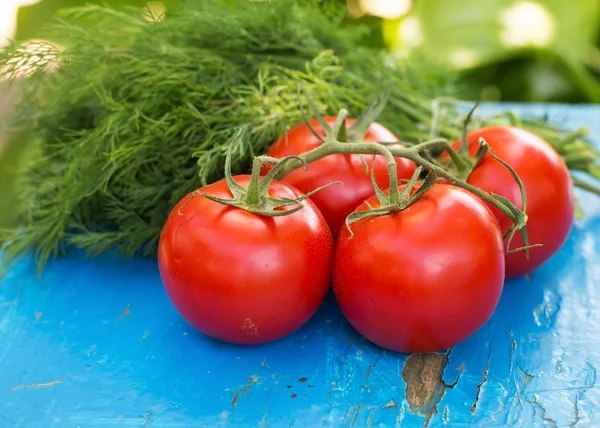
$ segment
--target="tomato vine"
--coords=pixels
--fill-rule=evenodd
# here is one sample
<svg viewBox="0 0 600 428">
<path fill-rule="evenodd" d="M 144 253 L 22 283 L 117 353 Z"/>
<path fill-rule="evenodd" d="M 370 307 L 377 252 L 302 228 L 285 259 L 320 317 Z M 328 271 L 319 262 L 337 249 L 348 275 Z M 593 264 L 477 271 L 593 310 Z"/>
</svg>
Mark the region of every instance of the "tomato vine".
<svg viewBox="0 0 600 428">
<path fill-rule="evenodd" d="M 375 194 L 379 195 L 381 204 L 380 208 L 352 214 L 346 219 L 346 226 L 363 218 L 394 213 L 406 209 L 433 186 L 438 178 L 444 179 L 456 186 L 469 191 L 501 212 L 511 221 L 512 225 L 504 235 L 508 246 L 517 230 L 521 233 L 525 245 L 521 248 L 526 250 L 530 247 L 525 226 L 527 222 L 525 189 L 518 175 L 508 164 L 490 152 L 489 146 L 484 139 L 480 139 L 477 154 L 472 158 L 463 152 L 464 148 L 459 148 L 457 152 L 447 140 L 438 138 L 405 147 L 382 142 L 344 141 L 361 138 L 360 133 L 352 134 L 355 129 L 346 127 L 347 109 L 340 109 L 333 126 L 329 126 L 305 93 L 313 113 L 325 131 L 326 137 L 321 136 L 309 125 L 310 130 L 323 142 L 318 147 L 301 154 L 277 159 L 266 156 L 258 156 L 254 158 L 251 179 L 246 190 L 233 181 L 230 166 L 230 151 L 226 159 L 225 177 L 234 199 L 222 199 L 198 191 L 194 192 L 200 194 L 216 202 L 237 207 L 256 214 L 267 216 L 279 216 L 288 215 L 302 208 L 302 201 L 324 188 L 336 182 L 318 188 L 297 199 L 277 199 L 268 195 L 269 184 L 275 179 L 280 179 L 300 168 L 308 168 L 311 163 L 328 156 L 338 154 L 346 154 L 382 156 L 386 158 L 390 185 L 389 196 L 382 197 L 383 193 L 372 179 Z M 488 153 L 510 172 L 520 188 L 523 209 L 520 209 L 508 199 L 500 195 L 488 193 L 481 189 L 470 184 L 458 174 L 452 172 L 433 159 L 431 150 L 440 150 L 447 153 L 459 172 L 471 169 Z M 397 176 L 396 157 L 412 160 L 419 168 L 401 194 Z M 379 102 L 372 102 L 356 123 L 361 130 L 372 121 L 381 110 L 386 98 L 385 94 Z M 419 190 L 412 197 L 408 196 L 423 171 L 427 174 Z M 274 164 L 273 168 L 261 180 L 260 172 L 264 164 Z M 236 131 L 229 148 L 239 139 L 243 137 L 243 127 Z M 467 116 L 464 124 L 463 138 L 466 138 L 466 127 L 474 108 Z M 301 90 L 299 86 L 298 94 L 304 118 L 308 122 L 301 99 Z M 295 206 L 292 210 L 283 210 L 280 208 Z"/>
</svg>

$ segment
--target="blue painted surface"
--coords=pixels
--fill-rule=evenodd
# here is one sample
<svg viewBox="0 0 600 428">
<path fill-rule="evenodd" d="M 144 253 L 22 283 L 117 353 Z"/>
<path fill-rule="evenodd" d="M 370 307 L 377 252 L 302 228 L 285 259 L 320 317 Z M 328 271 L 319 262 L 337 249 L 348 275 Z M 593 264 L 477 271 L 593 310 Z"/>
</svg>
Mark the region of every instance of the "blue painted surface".
<svg viewBox="0 0 600 428">
<path fill-rule="evenodd" d="M 39 279 L 32 264 L 26 261 L 12 270 L 0 282 L 0 426 L 39 427 L 54 426 L 79 427 L 280 426 L 422 426 L 426 418 L 409 410 L 402 373 L 407 356 L 383 351 L 367 343 L 345 322 L 331 295 L 309 324 L 291 336 L 275 343 L 256 347 L 231 346 L 205 337 L 186 324 L 173 309 L 163 291 L 155 262 L 104 257 L 90 260 L 75 254 L 52 263 Z M 442 377 L 448 386 L 428 424 L 432 426 L 591 426 L 600 422 L 600 390 L 595 382 L 600 361 L 600 199 L 577 192 L 587 217 L 577 222 L 566 245 L 549 263 L 533 273 L 531 281 L 520 279 L 507 282 L 502 300 L 491 321 L 470 339 L 452 349 Z M 515 106 L 522 112 L 549 113 L 551 119 L 571 127 L 590 124 L 596 141 L 600 141 L 599 107 Z M 482 111 L 493 112 L 500 106 L 483 106 Z"/>
</svg>

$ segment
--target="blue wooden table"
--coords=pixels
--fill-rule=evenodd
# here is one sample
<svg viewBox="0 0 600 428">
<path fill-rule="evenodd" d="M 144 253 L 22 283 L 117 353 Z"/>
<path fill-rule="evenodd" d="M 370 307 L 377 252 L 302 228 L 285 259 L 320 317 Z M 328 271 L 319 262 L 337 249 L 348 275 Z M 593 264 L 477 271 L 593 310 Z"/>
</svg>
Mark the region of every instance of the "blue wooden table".
<svg viewBox="0 0 600 428">
<path fill-rule="evenodd" d="M 383 351 L 364 340 L 345 322 L 331 295 L 313 319 L 293 335 L 269 345 L 250 347 L 228 345 L 202 336 L 178 316 L 164 293 L 155 262 L 104 257 L 88 260 L 76 253 L 55 262 L 38 278 L 30 260 L 13 268 L 0 283 L 0 427 L 163 427 L 236 426 L 310 427 L 325 426 L 507 426 L 600 426 L 600 389 L 596 383 L 596 371 L 600 364 L 600 199 L 577 192 L 586 217 L 577 222 L 566 245 L 549 263 L 533 273 L 531 281 L 524 279 L 507 281 L 501 303 L 490 322 L 465 342 L 440 355 L 411 356 Z M 549 114 L 550 119 L 570 127 L 589 125 L 594 139 L 600 142 L 600 107 L 514 106 L 519 113 Z M 479 111 L 496 112 L 500 106 L 487 106 Z"/>
</svg>

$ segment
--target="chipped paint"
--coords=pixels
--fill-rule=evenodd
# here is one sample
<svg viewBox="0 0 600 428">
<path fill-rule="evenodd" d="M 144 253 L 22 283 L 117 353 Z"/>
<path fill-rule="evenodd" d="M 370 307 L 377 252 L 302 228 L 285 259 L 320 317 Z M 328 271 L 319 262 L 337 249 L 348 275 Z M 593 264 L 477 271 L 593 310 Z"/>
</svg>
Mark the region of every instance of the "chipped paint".
<svg viewBox="0 0 600 428">
<path fill-rule="evenodd" d="M 96 345 L 92 345 L 86 353 L 87 356 L 90 357 L 95 354 L 96 350 Z"/>
<path fill-rule="evenodd" d="M 127 304 L 127 305 L 123 310 L 119 316 L 116 322 L 118 323 L 122 321 L 125 317 L 130 315 L 130 304 Z"/>
<path fill-rule="evenodd" d="M 385 404 L 384 403 L 384 408 L 395 408 L 397 407 L 397 403 L 393 400 L 390 400 L 390 401 Z"/>
<path fill-rule="evenodd" d="M 153 422 L 152 417 L 154 414 L 154 410 L 151 410 L 146 417 L 146 421 L 145 422 L 144 427 L 151 427 L 151 426 Z"/>
<path fill-rule="evenodd" d="M 52 381 L 45 383 L 33 383 L 18 385 L 11 389 L 11 393 L 21 389 L 28 389 L 45 388 L 59 384 L 63 383 L 66 379 L 60 379 Z"/>
<path fill-rule="evenodd" d="M 248 380 L 247 384 L 233 392 L 233 396 L 231 402 L 231 406 L 232 408 L 236 406 L 239 398 L 245 398 L 251 388 L 255 383 L 259 381 L 259 376 L 251 375 Z"/>
<path fill-rule="evenodd" d="M 365 380 L 368 381 L 370 375 L 372 368 L 373 370 L 374 364 L 370 364 L 365 373 Z"/>
<path fill-rule="evenodd" d="M 443 374 L 448 362 L 449 353 L 441 354 L 429 353 L 431 354 L 414 354 L 408 357 L 404 365 L 402 372 L 402 377 L 406 384 L 405 395 L 406 393 L 406 399 L 410 406 L 409 411 L 425 416 L 425 424 L 427 426 L 433 414 L 437 413 L 437 405 L 440 401 L 446 389 L 446 385 L 443 380 Z"/>
</svg>

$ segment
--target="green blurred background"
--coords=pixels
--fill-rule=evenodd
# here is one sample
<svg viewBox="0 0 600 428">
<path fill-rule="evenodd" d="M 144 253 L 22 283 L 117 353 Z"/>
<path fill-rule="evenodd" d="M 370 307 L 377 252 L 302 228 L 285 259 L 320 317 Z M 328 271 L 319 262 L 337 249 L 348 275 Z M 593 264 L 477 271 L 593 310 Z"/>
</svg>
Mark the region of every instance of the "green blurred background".
<svg viewBox="0 0 600 428">
<path fill-rule="evenodd" d="M 583 102 L 600 103 L 600 0 L 337 0 L 341 8 L 349 10 L 348 25 L 356 23 L 366 24 L 376 29 L 371 42 L 401 56 L 423 54 L 440 65 L 458 71 L 465 92 L 463 98 L 502 101 Z M 147 1 L 143 0 L 0 0 L 0 37 L 14 37 L 21 41 L 38 38 L 45 23 L 49 22 L 60 8 L 91 4 L 147 6 L 156 14 L 168 13 L 168 9 L 178 7 L 182 0 Z M 14 28 L 7 23 L 14 21 Z"/>
<path fill-rule="evenodd" d="M 409 58 L 413 55 L 424 56 L 442 68 L 458 75 L 461 99 L 496 101 L 600 103 L 600 0 L 321 0 L 325 2 L 338 1 L 339 7 L 348 9 L 347 25 L 361 24 L 370 26 L 375 30 L 370 41 L 374 46 L 389 50 L 391 54 Z M 42 38 L 44 25 L 53 19 L 58 9 L 89 4 L 147 6 L 148 12 L 155 16 L 168 15 L 170 9 L 179 7 L 183 0 L 148 1 L 144 0 L 0 0 L 0 49 L 9 37 L 21 41 L 34 40 Z M 14 176 L 12 172 L 22 157 L 22 144 L 15 140 L 8 144 L 7 130 L 0 128 L 0 228 L 14 223 Z M 9 114 L 16 97 L 14 91 L 10 94 L 6 82 L 0 81 L 0 117 Z"/>
</svg>

